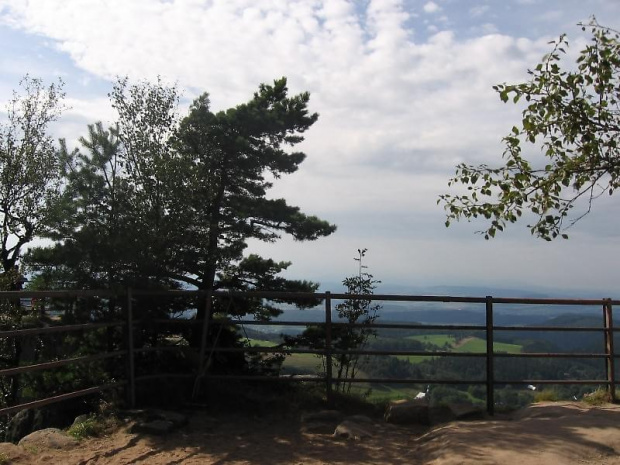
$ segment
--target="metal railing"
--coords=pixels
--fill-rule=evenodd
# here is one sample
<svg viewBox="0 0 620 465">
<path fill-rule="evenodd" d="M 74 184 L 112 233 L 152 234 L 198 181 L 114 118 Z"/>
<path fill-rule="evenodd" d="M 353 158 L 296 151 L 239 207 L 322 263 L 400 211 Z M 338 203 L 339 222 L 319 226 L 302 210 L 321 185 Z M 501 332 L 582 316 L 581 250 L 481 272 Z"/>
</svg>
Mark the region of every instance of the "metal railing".
<svg viewBox="0 0 620 465">
<path fill-rule="evenodd" d="M 324 383 L 329 398 L 335 383 L 443 384 L 485 385 L 486 390 L 487 411 L 493 415 L 495 406 L 495 386 L 510 384 L 572 384 L 603 385 L 608 388 L 611 398 L 615 401 L 615 362 L 614 343 L 613 306 L 620 302 L 609 299 L 589 300 L 561 299 L 524 299 L 484 297 L 424 296 L 390 295 L 357 295 L 332 293 L 216 292 L 212 296 L 221 299 L 238 299 L 253 298 L 283 301 L 319 299 L 323 301 L 324 318 L 321 322 L 234 320 L 230 319 L 224 324 L 254 326 L 269 325 L 305 327 L 311 325 L 325 325 L 325 340 L 322 348 L 210 347 L 203 343 L 199 350 L 200 366 L 188 373 L 153 373 L 136 376 L 136 355 L 153 351 L 188 350 L 175 347 L 136 347 L 134 333 L 144 322 L 134 319 L 133 308 L 135 301 L 145 296 L 178 297 L 207 297 L 203 291 L 139 291 L 130 289 L 122 292 L 104 291 L 56 291 L 34 292 L 22 291 L 0 292 L 0 299 L 33 298 L 43 299 L 124 298 L 124 321 L 113 321 L 0 331 L 0 338 L 34 336 L 42 336 L 53 333 L 90 330 L 112 327 L 124 328 L 123 343 L 111 351 L 95 354 L 8 368 L 0 370 L 0 377 L 13 376 L 117 357 L 125 359 L 125 378 L 74 391 L 1 408 L 0 415 L 10 414 L 28 408 L 40 407 L 69 399 L 124 387 L 128 404 L 132 406 L 136 403 L 136 383 L 156 378 L 181 377 L 195 379 L 195 387 L 204 379 L 240 379 L 294 381 L 309 381 L 306 377 L 285 376 L 219 375 L 207 373 L 208 359 L 216 352 L 314 354 L 325 358 L 325 375 L 309 380 Z M 344 351 L 333 348 L 332 331 L 337 326 L 359 326 L 332 319 L 333 301 L 359 299 L 387 302 L 428 302 L 477 304 L 484 305 L 485 325 L 428 325 L 373 322 L 372 329 L 402 329 L 454 331 L 481 331 L 485 333 L 486 352 L 417 351 L 360 349 Z M 471 357 L 485 358 L 485 376 L 478 380 L 448 379 L 338 378 L 332 372 L 332 357 L 345 353 L 351 355 L 375 356 L 379 355 L 396 356 Z M 599 332 L 605 336 L 601 353 L 494 353 L 494 334 L 502 331 L 558 331 Z M 496 379 L 494 365 L 496 359 L 512 357 L 531 358 L 580 358 L 601 359 L 605 361 L 605 379 Z M 494 324 L 494 305 L 509 305 L 580 306 L 599 307 L 603 315 L 602 326 L 587 327 L 531 326 L 498 326 Z M 164 320 L 151 321 L 158 324 L 176 324 L 206 327 L 200 320 Z"/>
</svg>

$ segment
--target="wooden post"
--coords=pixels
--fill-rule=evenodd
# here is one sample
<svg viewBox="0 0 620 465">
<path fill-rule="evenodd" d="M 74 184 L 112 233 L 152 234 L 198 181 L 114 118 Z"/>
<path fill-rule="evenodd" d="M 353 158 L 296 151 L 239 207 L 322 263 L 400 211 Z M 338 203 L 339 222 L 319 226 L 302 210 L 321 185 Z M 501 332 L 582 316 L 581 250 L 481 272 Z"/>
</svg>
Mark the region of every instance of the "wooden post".
<svg viewBox="0 0 620 465">
<path fill-rule="evenodd" d="M 606 362 L 606 378 L 609 383 L 608 386 L 608 390 L 611 402 L 615 402 L 616 398 L 615 393 L 615 368 L 614 345 L 614 336 L 613 323 L 611 299 L 609 299 L 603 304 L 604 322 L 604 333 Z"/>
<path fill-rule="evenodd" d="M 128 374 L 127 372 L 129 387 L 128 396 L 128 401 L 130 408 L 134 408 L 136 400 L 135 372 L 133 326 L 132 289 L 128 287 L 127 292 L 127 353 L 128 361 L 127 366 Z"/>
<path fill-rule="evenodd" d="M 494 358 L 493 335 L 493 300 L 491 296 L 486 296 L 486 387 L 487 411 L 489 415 L 494 415 Z"/>
<path fill-rule="evenodd" d="M 332 331 L 331 310 L 331 296 L 329 291 L 327 291 L 325 299 L 325 346 L 326 380 L 326 395 L 328 403 L 331 403 L 332 399 L 332 346 L 331 348 L 332 342 L 331 336 Z"/>
</svg>

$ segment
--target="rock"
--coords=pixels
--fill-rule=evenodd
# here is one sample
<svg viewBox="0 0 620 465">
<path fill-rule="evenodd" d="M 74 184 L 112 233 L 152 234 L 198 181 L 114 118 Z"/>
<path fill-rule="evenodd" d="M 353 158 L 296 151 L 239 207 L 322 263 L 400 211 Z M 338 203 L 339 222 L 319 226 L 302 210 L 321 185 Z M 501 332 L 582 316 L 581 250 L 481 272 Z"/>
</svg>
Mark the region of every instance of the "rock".
<svg viewBox="0 0 620 465">
<path fill-rule="evenodd" d="M 333 434 L 334 438 L 343 438 L 357 440 L 359 440 L 373 436 L 367 429 L 356 423 L 351 421 L 342 421 L 336 428 Z"/>
<path fill-rule="evenodd" d="M 135 424 L 131 427 L 130 432 L 134 434 L 142 434 L 163 435 L 169 433 L 176 428 L 173 422 L 166 420 L 153 420 L 151 421 L 143 422 L 139 422 Z"/>
<path fill-rule="evenodd" d="M 360 424 L 373 425 L 374 421 L 369 417 L 365 415 L 352 415 L 346 417 L 345 420 Z"/>
<path fill-rule="evenodd" d="M 332 435 L 334 431 L 334 423 L 314 422 L 309 422 L 311 423 L 306 423 L 302 425 L 301 430 L 302 433 L 311 434 L 321 434 Z"/>
<path fill-rule="evenodd" d="M 125 411 L 123 416 L 126 418 L 132 418 L 136 419 L 136 423 L 130 428 L 130 432 L 136 434 L 144 434 L 161 435 L 169 433 L 174 430 L 185 426 L 188 422 L 188 417 L 180 413 L 165 410 L 153 409 L 135 410 Z"/>
<path fill-rule="evenodd" d="M 155 420 L 162 420 L 171 422 L 175 428 L 179 428 L 186 425 L 188 422 L 188 417 L 180 413 L 176 412 L 161 410 L 154 410 L 149 413 L 154 417 Z"/>
<path fill-rule="evenodd" d="M 87 414 L 81 414 L 83 415 L 78 415 L 74 420 L 72 424 L 72 426 L 74 426 L 86 422 L 92 418 L 92 416 Z"/>
<path fill-rule="evenodd" d="M 473 404 L 469 403 L 458 403 L 454 404 L 450 404 L 449 407 L 452 412 L 457 420 L 481 420 L 485 418 L 485 412 L 482 408 L 478 407 Z"/>
<path fill-rule="evenodd" d="M 437 405 L 439 406 L 429 407 L 429 419 L 431 424 L 434 425 L 451 422 L 455 420 L 456 416 L 450 407 L 446 405 Z"/>
<path fill-rule="evenodd" d="M 427 400 L 420 400 L 414 401 L 400 400 L 398 401 L 394 401 L 389 404 L 384 417 L 386 422 L 397 424 L 413 424 L 430 425 L 429 408 Z"/>
<path fill-rule="evenodd" d="M 18 445 L 26 448 L 43 449 L 63 449 L 75 447 L 78 443 L 76 439 L 56 428 L 48 428 L 36 431 L 26 436 L 19 441 Z"/>
<path fill-rule="evenodd" d="M 63 428 L 69 426 L 79 411 L 74 407 L 59 404 L 36 409 L 28 409 L 18 412 L 9 422 L 5 439 L 15 443 L 30 433 L 41 429 L 53 427 Z"/>
<path fill-rule="evenodd" d="M 31 409 L 27 409 L 19 412 L 10 420 L 7 428 L 6 439 L 7 441 L 15 443 L 27 435 L 32 432 L 32 426 L 34 415 L 34 411 Z"/>
</svg>

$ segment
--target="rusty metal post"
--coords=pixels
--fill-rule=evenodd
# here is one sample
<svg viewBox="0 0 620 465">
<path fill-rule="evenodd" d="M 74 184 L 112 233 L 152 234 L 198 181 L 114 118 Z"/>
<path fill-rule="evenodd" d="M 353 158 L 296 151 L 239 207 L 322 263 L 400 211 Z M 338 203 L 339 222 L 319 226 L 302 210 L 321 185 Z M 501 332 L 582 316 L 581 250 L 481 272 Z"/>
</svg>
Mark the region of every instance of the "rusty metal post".
<svg viewBox="0 0 620 465">
<path fill-rule="evenodd" d="M 608 390 L 611 402 L 615 402 L 616 398 L 615 393 L 615 368 L 614 345 L 614 339 L 613 320 L 611 299 L 609 299 L 603 304 L 604 322 L 604 332 L 605 348 L 606 362 L 605 366 L 606 372 L 606 378 L 608 382 Z"/>
<path fill-rule="evenodd" d="M 331 403 L 332 399 L 332 338 L 331 299 L 331 294 L 329 291 L 325 293 L 325 345 L 326 381 L 326 395 L 328 403 Z"/>
<path fill-rule="evenodd" d="M 132 288 L 127 288 L 127 338 L 126 342 L 127 346 L 127 355 L 128 359 L 127 366 L 128 374 L 127 372 L 128 382 L 128 403 L 131 408 L 135 408 L 136 396 L 135 373 L 133 326 Z"/>
<path fill-rule="evenodd" d="M 493 333 L 493 329 L 494 325 L 493 320 L 493 300 L 491 296 L 486 296 L 486 387 L 487 411 L 489 415 L 494 415 L 494 356 Z"/>
</svg>

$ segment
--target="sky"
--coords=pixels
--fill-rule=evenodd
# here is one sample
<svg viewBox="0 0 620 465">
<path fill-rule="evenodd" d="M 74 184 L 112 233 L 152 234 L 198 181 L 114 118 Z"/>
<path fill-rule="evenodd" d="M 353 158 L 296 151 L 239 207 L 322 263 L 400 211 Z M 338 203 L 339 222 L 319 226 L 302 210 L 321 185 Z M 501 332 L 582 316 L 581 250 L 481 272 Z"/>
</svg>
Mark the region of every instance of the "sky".
<svg viewBox="0 0 620 465">
<path fill-rule="evenodd" d="M 492 85 L 522 82 L 550 48 L 549 42 L 566 32 L 570 42 L 569 56 L 574 56 L 588 40 L 576 24 L 594 15 L 601 24 L 620 29 L 620 0 L 81 0 L 0 0 L 0 102 L 6 102 L 25 73 L 50 83 L 59 77 L 64 79 L 68 109 L 53 129 L 53 135 L 74 145 L 89 124 L 100 120 L 109 125 L 116 118 L 107 97 L 117 76 L 127 76 L 132 80 L 161 78 L 182 89 L 181 115 L 196 96 L 209 91 L 213 110 L 222 110 L 248 101 L 259 85 L 286 75 L 291 93 L 310 91 L 310 109 L 321 116 L 299 147 L 308 156 L 297 173 L 278 180 L 270 194 L 339 226 L 336 234 L 313 242 L 296 242 L 287 237 L 273 244 L 250 243 L 249 252 L 292 262 L 286 276 L 322 282 L 324 291 L 356 272 L 357 248 L 368 248 L 365 264 L 384 289 L 406 293 L 442 286 L 474 286 L 479 289 L 549 290 L 555 298 L 578 292 L 603 297 L 620 297 L 620 205 L 616 197 L 597 200 L 593 212 L 569 231 L 570 239 L 548 243 L 532 237 L 524 220 L 489 242 L 476 232 L 486 226 L 480 222 L 461 222 L 445 228 L 445 212 L 437 203 L 439 194 L 451 192 L 447 184 L 458 163 L 499 165 L 502 161 L 502 139 L 520 119 L 520 106 L 502 103 Z"/>
</svg>

